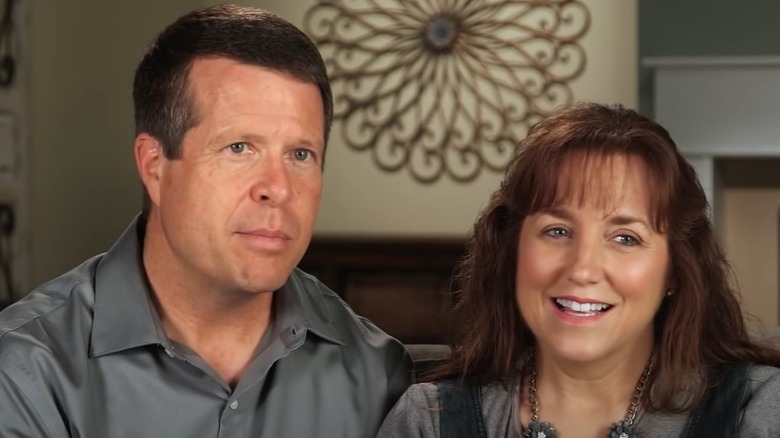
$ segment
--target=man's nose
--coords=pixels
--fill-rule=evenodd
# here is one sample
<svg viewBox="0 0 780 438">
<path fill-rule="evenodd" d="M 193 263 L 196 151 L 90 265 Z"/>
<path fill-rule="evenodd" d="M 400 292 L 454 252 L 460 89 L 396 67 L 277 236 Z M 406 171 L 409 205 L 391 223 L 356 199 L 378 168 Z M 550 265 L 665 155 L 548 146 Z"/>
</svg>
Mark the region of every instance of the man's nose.
<svg viewBox="0 0 780 438">
<path fill-rule="evenodd" d="M 279 205 L 284 203 L 290 198 L 292 190 L 289 170 L 284 161 L 283 157 L 268 157 L 258 166 L 257 175 L 253 183 L 252 194 L 252 198 L 259 202 L 265 202 L 274 205 Z"/>
</svg>

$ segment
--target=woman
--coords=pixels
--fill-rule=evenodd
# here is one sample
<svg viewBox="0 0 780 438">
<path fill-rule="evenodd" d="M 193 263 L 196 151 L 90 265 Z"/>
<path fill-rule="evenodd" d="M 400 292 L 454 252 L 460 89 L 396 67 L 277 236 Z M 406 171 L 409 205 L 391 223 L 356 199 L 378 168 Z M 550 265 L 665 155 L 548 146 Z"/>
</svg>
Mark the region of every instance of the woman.
<svg viewBox="0 0 780 438">
<path fill-rule="evenodd" d="M 431 382 L 412 386 L 387 417 L 378 437 L 512 437 L 557 438 L 610 437 L 780 437 L 780 353 L 751 340 L 730 278 L 728 265 L 713 233 L 707 202 L 694 170 L 680 154 L 666 130 L 651 120 L 623 107 L 583 104 L 560 111 L 535 126 L 524 141 L 501 186 L 475 224 L 458 277 L 459 291 L 454 313 L 451 360 L 430 377 Z"/>
</svg>

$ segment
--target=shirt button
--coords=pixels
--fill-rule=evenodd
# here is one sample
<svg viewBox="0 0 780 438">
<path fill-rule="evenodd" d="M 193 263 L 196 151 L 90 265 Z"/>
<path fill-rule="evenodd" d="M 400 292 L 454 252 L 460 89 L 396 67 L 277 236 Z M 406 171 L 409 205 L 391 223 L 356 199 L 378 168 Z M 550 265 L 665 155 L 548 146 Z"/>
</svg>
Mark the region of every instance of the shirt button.
<svg viewBox="0 0 780 438">
<path fill-rule="evenodd" d="M 238 407 L 238 400 L 235 400 L 231 402 L 229 406 L 231 408 L 229 409 L 236 410 Z"/>
</svg>

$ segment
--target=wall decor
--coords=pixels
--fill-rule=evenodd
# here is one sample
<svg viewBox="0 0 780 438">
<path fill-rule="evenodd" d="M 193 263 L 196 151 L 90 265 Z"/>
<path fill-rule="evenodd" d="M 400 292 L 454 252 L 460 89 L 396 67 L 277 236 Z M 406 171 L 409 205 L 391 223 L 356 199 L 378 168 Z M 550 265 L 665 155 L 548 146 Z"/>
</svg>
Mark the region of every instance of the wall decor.
<svg viewBox="0 0 780 438">
<path fill-rule="evenodd" d="M 485 169 L 502 172 L 530 126 L 558 106 L 569 104 L 574 98 L 569 83 L 582 74 L 586 64 L 586 54 L 580 42 L 590 26 L 590 13 L 582 0 L 319 0 L 305 13 L 304 28 L 320 49 L 326 62 L 334 91 L 336 127 L 344 143 L 356 151 L 370 151 L 377 166 L 388 173 L 405 169 L 418 181 L 431 184 L 445 176 L 460 182 L 472 181 Z"/>
</svg>

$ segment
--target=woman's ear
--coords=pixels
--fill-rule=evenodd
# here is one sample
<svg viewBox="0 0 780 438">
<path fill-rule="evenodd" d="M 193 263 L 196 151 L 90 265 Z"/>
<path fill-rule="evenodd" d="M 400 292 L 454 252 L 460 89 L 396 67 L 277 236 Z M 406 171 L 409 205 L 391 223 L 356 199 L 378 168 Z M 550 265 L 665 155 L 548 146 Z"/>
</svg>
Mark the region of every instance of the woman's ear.
<svg viewBox="0 0 780 438">
<path fill-rule="evenodd" d="M 677 286 L 676 277 L 673 272 L 671 261 L 667 271 L 667 276 L 664 289 L 665 291 L 665 296 L 668 297 L 672 296 L 676 291 Z"/>
</svg>

